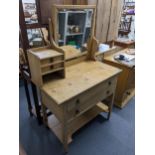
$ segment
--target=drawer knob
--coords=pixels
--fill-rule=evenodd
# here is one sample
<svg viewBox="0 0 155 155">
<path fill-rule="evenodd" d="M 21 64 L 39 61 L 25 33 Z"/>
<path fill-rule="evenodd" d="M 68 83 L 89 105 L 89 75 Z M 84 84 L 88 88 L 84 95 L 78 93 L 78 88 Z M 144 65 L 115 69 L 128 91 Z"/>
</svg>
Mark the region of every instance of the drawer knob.
<svg viewBox="0 0 155 155">
<path fill-rule="evenodd" d="M 79 104 L 80 102 L 79 98 L 78 100 L 77 98 L 76 103 Z"/>
<path fill-rule="evenodd" d="M 111 85 L 111 81 L 109 81 L 108 84 Z"/>
<path fill-rule="evenodd" d="M 128 95 L 132 94 L 130 92 L 126 92 L 127 96 Z"/>
<path fill-rule="evenodd" d="M 107 93 L 108 94 L 111 92 L 108 90 Z"/>
<path fill-rule="evenodd" d="M 80 110 L 78 109 L 76 109 L 75 113 L 78 114 L 80 113 Z"/>
</svg>

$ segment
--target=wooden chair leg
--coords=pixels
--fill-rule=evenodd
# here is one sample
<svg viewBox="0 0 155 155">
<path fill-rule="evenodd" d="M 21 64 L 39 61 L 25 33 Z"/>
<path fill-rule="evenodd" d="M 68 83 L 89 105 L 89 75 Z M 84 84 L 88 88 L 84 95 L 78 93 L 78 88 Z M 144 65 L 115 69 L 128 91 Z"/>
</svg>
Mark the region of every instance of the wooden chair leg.
<svg viewBox="0 0 155 155">
<path fill-rule="evenodd" d="M 36 86 L 31 82 L 32 91 L 33 95 L 34 101 L 36 112 L 37 118 L 39 125 L 42 124 L 42 120 L 41 113 L 40 114 L 41 106 L 40 108 L 39 103 L 38 96 Z"/>
<path fill-rule="evenodd" d="M 108 117 L 107 115 L 107 120 L 111 119 L 110 118 L 113 106 L 114 99 L 114 95 L 113 93 L 110 97 L 109 108 Z"/>
<path fill-rule="evenodd" d="M 43 103 L 42 101 L 42 109 L 43 117 L 43 121 L 44 125 L 48 126 L 47 115 L 46 111 L 46 107 Z"/>
<path fill-rule="evenodd" d="M 63 140 L 63 144 L 65 152 L 66 154 L 68 151 L 68 125 L 67 118 L 65 117 L 64 118 L 62 125 L 63 133 L 62 131 Z M 64 113 L 65 115 L 63 116 L 68 116 L 67 115 L 67 109 L 66 105 L 64 109 Z"/>
<path fill-rule="evenodd" d="M 109 112 L 107 118 L 107 120 L 109 120 L 111 115 L 111 112 Z"/>
<path fill-rule="evenodd" d="M 67 128 L 66 124 L 64 125 L 63 126 L 63 144 L 65 152 L 66 154 L 68 151 L 68 137 Z"/>
<path fill-rule="evenodd" d="M 32 109 L 31 101 L 28 87 L 27 80 L 23 79 L 24 83 L 24 86 L 27 100 L 29 113 L 30 113 L 30 116 L 33 116 Z"/>
</svg>

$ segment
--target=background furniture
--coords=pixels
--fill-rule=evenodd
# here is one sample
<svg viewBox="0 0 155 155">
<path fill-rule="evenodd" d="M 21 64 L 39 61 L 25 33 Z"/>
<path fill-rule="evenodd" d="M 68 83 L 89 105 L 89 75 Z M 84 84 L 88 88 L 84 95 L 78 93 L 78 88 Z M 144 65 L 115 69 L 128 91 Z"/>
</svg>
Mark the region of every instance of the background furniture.
<svg viewBox="0 0 155 155">
<path fill-rule="evenodd" d="M 27 69 L 27 64 L 25 56 L 22 48 L 20 48 L 19 51 L 19 69 L 21 80 L 22 78 L 24 82 L 24 86 L 27 100 L 28 105 L 28 109 L 31 117 L 33 115 L 32 110 L 32 106 L 30 96 L 28 85 L 28 81 L 24 78 L 24 71 L 27 71 L 28 67 Z"/>
<path fill-rule="evenodd" d="M 47 32 L 44 28 L 46 27 L 45 25 L 41 25 L 40 22 L 40 14 L 39 10 L 38 1 L 36 1 L 37 13 L 38 18 L 37 23 L 31 23 L 27 24 L 25 21 L 25 18 L 24 13 L 22 0 L 19 0 L 19 16 L 20 34 L 19 39 L 20 44 L 20 48 L 22 48 L 24 54 L 25 55 L 21 56 L 25 58 L 25 62 L 24 65 L 20 63 L 19 66 L 22 79 L 24 82 L 25 91 L 27 99 L 28 105 L 28 109 L 30 113 L 30 116 L 36 116 L 38 123 L 41 124 L 42 122 L 42 115 L 40 103 L 39 99 L 38 92 L 36 85 L 32 82 L 31 78 L 31 74 L 29 66 L 28 56 L 27 55 L 27 51 L 30 47 L 30 46 L 27 33 L 27 29 L 40 29 L 43 39 L 44 45 L 49 45 L 48 37 Z M 31 103 L 31 101 L 28 84 L 29 85 L 29 84 L 31 85 L 32 93 L 33 94 L 34 106 Z M 48 116 L 50 113 L 47 112 Z"/>
<path fill-rule="evenodd" d="M 21 65 L 20 66 L 21 77 L 24 82 L 24 86 L 27 100 L 29 113 L 30 113 L 30 116 L 36 116 L 37 119 L 39 124 L 43 123 L 42 122 L 41 111 L 41 109 L 38 97 L 37 89 L 33 82 L 32 82 L 30 78 L 30 74 L 29 74 L 27 66 L 26 67 L 26 68 Z M 28 87 L 30 83 L 33 95 L 34 105 L 34 106 L 32 105 L 31 100 L 29 88 L 30 87 Z"/>
<path fill-rule="evenodd" d="M 119 32 L 118 33 L 123 36 L 124 35 L 128 35 L 131 31 L 132 15 L 129 19 L 125 19 L 125 17 L 120 23 L 119 28 Z"/>
<path fill-rule="evenodd" d="M 123 8 L 126 9 L 133 8 L 134 10 L 135 6 L 135 0 L 124 0 L 124 4 Z"/>
<path fill-rule="evenodd" d="M 116 90 L 115 100 L 114 104 L 121 108 L 123 108 L 134 95 L 135 93 L 135 61 L 128 62 L 124 64 L 115 60 L 114 59 L 114 55 L 121 53 L 127 53 L 125 52 L 129 49 L 124 49 L 120 51 L 115 52 L 117 51 L 108 52 L 104 54 L 104 58 L 103 62 L 108 64 L 119 68 L 122 69 L 122 73 L 118 76 L 118 80 Z"/>
<path fill-rule="evenodd" d="M 30 71 L 28 58 L 27 55 L 27 49 L 29 49 L 30 48 L 27 33 L 27 26 L 25 22 L 24 12 L 23 9 L 22 0 L 20 0 L 19 3 L 19 19 L 20 31 L 19 36 L 20 42 L 20 46 L 23 50 L 25 56 L 26 62 L 25 66 L 20 64 L 20 69 L 22 77 L 23 81 L 24 79 L 24 84 L 26 95 L 27 98 L 29 111 L 31 116 L 32 116 L 32 113 L 37 119 L 39 124 L 43 123 L 42 122 L 41 114 L 41 110 L 38 97 L 37 89 L 33 82 L 31 80 L 31 75 Z M 31 105 L 31 101 L 29 93 L 28 84 L 29 82 L 30 84 L 32 89 L 34 104 L 34 109 L 33 106 Z M 35 26 L 30 24 L 28 27 L 33 27 Z"/>
</svg>

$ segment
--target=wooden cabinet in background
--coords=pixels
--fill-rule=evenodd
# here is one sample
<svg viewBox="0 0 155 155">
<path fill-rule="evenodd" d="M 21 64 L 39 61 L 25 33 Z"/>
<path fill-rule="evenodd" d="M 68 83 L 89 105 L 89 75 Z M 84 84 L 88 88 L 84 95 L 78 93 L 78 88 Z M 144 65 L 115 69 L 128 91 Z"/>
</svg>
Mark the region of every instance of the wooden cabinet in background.
<svg viewBox="0 0 155 155">
<path fill-rule="evenodd" d="M 126 105 L 131 98 L 135 95 L 135 61 L 133 60 L 132 62 L 124 64 L 119 63 L 118 61 L 114 60 L 114 55 L 115 55 L 119 53 L 123 53 L 127 50 L 125 48 L 124 50 L 116 52 L 113 52 L 105 53 L 104 57 L 104 61 L 103 62 L 116 67 L 122 69 L 122 71 L 120 75 L 118 77 L 117 85 L 115 95 L 115 99 L 114 104 L 119 107 L 122 108 Z"/>
</svg>

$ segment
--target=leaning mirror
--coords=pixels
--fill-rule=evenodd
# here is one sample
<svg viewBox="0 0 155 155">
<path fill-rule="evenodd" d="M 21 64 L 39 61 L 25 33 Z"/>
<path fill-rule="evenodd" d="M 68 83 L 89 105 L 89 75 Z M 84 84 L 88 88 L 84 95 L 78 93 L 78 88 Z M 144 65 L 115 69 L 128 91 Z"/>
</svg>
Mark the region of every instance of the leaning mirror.
<svg viewBox="0 0 155 155">
<path fill-rule="evenodd" d="M 52 21 L 53 29 L 52 27 L 53 33 L 54 41 L 65 51 L 66 59 L 70 59 L 81 55 L 86 54 L 87 44 L 89 37 L 94 35 L 95 19 L 95 5 L 53 5 L 52 8 Z"/>
</svg>

